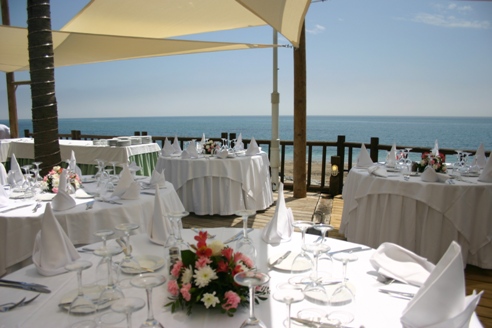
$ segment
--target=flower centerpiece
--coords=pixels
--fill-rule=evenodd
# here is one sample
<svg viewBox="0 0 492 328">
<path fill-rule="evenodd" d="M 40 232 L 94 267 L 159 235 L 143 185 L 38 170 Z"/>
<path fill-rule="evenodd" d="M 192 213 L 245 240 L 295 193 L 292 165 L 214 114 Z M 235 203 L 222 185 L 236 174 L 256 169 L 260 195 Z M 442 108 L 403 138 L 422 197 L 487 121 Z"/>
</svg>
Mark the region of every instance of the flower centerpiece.
<svg viewBox="0 0 492 328">
<path fill-rule="evenodd" d="M 190 315 L 194 306 L 217 309 L 229 316 L 233 316 L 239 305 L 245 306 L 249 305 L 249 295 L 248 288 L 234 283 L 234 275 L 240 272 L 247 271 L 253 268 L 254 264 L 252 260 L 240 252 L 234 252 L 232 248 L 226 246 L 220 241 L 213 241 L 207 245 L 207 232 L 201 231 L 195 238 L 198 244 L 192 245 L 192 249 L 181 251 L 181 259 L 173 264 L 170 271 L 171 278 L 168 282 L 167 287 L 171 301 L 165 305 L 170 306 L 172 312 L 182 309 L 186 309 L 187 314 Z M 269 291 L 268 287 L 260 287 L 256 293 L 256 302 L 267 299 Z"/>
<path fill-rule="evenodd" d="M 41 188 L 46 191 L 53 193 L 57 193 L 61 174 L 65 169 L 60 166 L 54 166 L 52 170 L 44 177 L 41 183 Z M 68 175 L 69 182 L 73 187 L 76 191 L 81 186 L 81 182 L 80 178 L 76 173 L 68 171 L 69 177 Z"/>
<path fill-rule="evenodd" d="M 446 173 L 447 169 L 445 162 L 445 155 L 442 153 L 438 153 L 438 155 L 435 155 L 430 152 L 424 152 L 421 157 L 421 161 L 417 163 L 417 169 L 419 172 L 423 172 L 428 165 L 432 165 L 430 166 L 433 167 L 436 172 Z"/>
<path fill-rule="evenodd" d="M 203 144 L 203 150 L 204 154 L 213 154 L 216 149 L 218 148 L 214 141 L 210 139 Z"/>
</svg>

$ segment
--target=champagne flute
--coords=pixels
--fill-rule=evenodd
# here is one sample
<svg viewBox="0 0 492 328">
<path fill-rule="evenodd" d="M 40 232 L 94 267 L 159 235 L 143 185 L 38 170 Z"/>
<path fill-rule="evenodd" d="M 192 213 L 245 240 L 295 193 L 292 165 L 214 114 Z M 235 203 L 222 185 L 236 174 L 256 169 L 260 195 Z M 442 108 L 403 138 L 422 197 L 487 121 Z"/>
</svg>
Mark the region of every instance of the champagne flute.
<svg viewBox="0 0 492 328">
<path fill-rule="evenodd" d="M 234 277 L 234 281 L 241 286 L 245 286 L 249 288 L 249 317 L 242 323 L 241 328 L 268 328 L 260 319 L 256 318 L 254 311 L 255 297 L 255 291 L 256 287 L 266 284 L 271 278 L 265 273 L 260 272 L 252 270 L 253 271 L 246 271 L 238 273 Z"/>
<path fill-rule="evenodd" d="M 160 286 L 166 282 L 166 278 L 162 275 L 158 274 L 141 274 L 131 279 L 131 285 L 137 288 L 143 288 L 146 290 L 148 313 L 147 318 L 145 322 L 140 326 L 143 327 L 164 328 L 163 325 L 154 318 L 152 302 L 152 289 L 156 287 Z"/>
<path fill-rule="evenodd" d="M 119 313 L 123 313 L 126 315 L 127 323 L 128 328 L 133 328 L 132 321 L 132 313 L 140 310 L 145 307 L 145 302 L 143 299 L 136 297 L 128 297 L 119 300 L 115 302 L 111 305 L 111 309 L 115 312 Z"/>
<path fill-rule="evenodd" d="M 256 249 L 253 242 L 249 237 L 247 233 L 247 227 L 248 217 L 252 216 L 256 214 L 256 210 L 250 210 L 246 209 L 244 210 L 240 210 L 235 212 L 236 215 L 242 217 L 243 225 L 243 235 L 237 240 L 236 245 L 236 252 L 239 252 L 247 256 L 255 263 L 256 263 L 257 250 Z"/>
</svg>

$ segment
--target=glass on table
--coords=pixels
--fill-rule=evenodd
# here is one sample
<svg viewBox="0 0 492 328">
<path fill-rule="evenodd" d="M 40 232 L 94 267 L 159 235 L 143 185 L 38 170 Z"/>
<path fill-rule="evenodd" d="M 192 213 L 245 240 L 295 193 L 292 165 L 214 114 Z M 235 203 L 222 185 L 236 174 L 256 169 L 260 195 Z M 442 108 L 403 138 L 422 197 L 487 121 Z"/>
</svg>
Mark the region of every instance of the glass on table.
<svg viewBox="0 0 492 328">
<path fill-rule="evenodd" d="M 287 283 L 282 283 L 277 286 L 277 290 L 274 292 L 273 297 L 274 299 L 287 305 L 287 317 L 284 323 L 284 327 L 291 328 L 291 304 L 301 302 L 304 298 L 304 294 L 301 287 Z"/>
<path fill-rule="evenodd" d="M 148 313 L 146 321 L 140 327 L 164 328 L 163 325 L 154 318 L 152 300 L 152 292 L 153 288 L 160 286 L 166 282 L 166 278 L 162 275 L 158 274 L 141 274 L 131 279 L 131 285 L 137 288 L 142 288 L 146 290 Z"/>
<path fill-rule="evenodd" d="M 127 297 L 114 302 L 111 306 L 112 311 L 119 313 L 122 313 L 126 315 L 127 327 L 131 328 L 133 327 L 132 322 L 132 314 L 144 308 L 145 306 L 145 302 L 143 299 L 136 297 Z"/>
<path fill-rule="evenodd" d="M 103 256 L 99 262 L 98 263 L 96 269 L 96 277 L 95 281 L 97 285 L 98 284 L 103 281 L 107 280 L 108 274 L 108 262 L 108 257 Z M 102 248 L 106 248 L 107 246 L 107 238 L 113 235 L 114 235 L 114 231 L 109 229 L 103 229 L 95 232 L 94 235 L 95 235 L 101 238 L 103 242 Z M 117 272 L 112 264 L 111 268 L 114 274 L 118 273 Z"/>
<path fill-rule="evenodd" d="M 256 214 L 256 210 L 250 210 L 246 209 L 244 210 L 240 210 L 235 212 L 236 215 L 242 217 L 243 225 L 243 233 L 241 237 L 236 241 L 235 251 L 243 254 L 248 257 L 256 264 L 257 251 L 252 240 L 249 237 L 247 231 L 248 221 L 248 217 L 252 216 Z"/>
<path fill-rule="evenodd" d="M 107 284 L 101 293 L 98 300 L 98 304 L 100 308 L 110 305 L 117 300 L 124 298 L 124 295 L 120 288 L 116 285 L 115 280 L 113 273 L 112 267 L 113 263 L 112 261 L 113 257 L 123 252 L 119 246 L 107 246 L 95 250 L 94 253 L 95 255 L 103 257 L 107 257 L 107 269 L 108 275 L 107 279 Z"/>
<path fill-rule="evenodd" d="M 256 287 L 266 284 L 271 278 L 265 273 L 260 272 L 252 270 L 238 273 L 234 277 L 234 281 L 239 285 L 248 287 L 249 291 L 249 317 L 242 323 L 241 328 L 268 328 L 260 319 L 256 318 L 255 313 L 254 307 L 255 301 L 255 291 Z"/>
<path fill-rule="evenodd" d="M 291 269 L 291 273 L 302 271 L 306 271 L 312 269 L 313 265 L 313 260 L 309 254 L 305 251 L 306 247 L 306 239 L 305 237 L 307 229 L 308 229 L 314 226 L 314 223 L 310 221 L 304 221 L 301 220 L 297 221 L 293 221 L 292 225 L 294 228 L 298 228 L 301 232 L 302 236 L 302 241 L 300 249 L 298 254 L 294 257 L 292 262 Z"/>
<path fill-rule="evenodd" d="M 71 302 L 68 310 L 69 314 L 74 315 L 85 315 L 94 313 L 98 310 L 92 299 L 85 295 L 83 290 L 82 279 L 82 271 L 92 267 L 92 262 L 84 260 L 79 260 L 69 264 L 65 266 L 65 269 L 77 273 L 77 295 Z"/>
<path fill-rule="evenodd" d="M 115 229 L 124 232 L 124 243 L 121 239 L 117 240 L 122 248 L 125 255 L 118 265 L 118 283 L 121 288 L 125 288 L 130 287 L 130 278 L 124 278 L 122 274 L 126 272 L 131 273 L 139 273 L 144 272 L 140 265 L 138 261 L 132 256 L 132 247 L 130 239 L 131 232 L 139 228 L 139 225 L 135 223 L 121 223 L 116 226 Z"/>
</svg>

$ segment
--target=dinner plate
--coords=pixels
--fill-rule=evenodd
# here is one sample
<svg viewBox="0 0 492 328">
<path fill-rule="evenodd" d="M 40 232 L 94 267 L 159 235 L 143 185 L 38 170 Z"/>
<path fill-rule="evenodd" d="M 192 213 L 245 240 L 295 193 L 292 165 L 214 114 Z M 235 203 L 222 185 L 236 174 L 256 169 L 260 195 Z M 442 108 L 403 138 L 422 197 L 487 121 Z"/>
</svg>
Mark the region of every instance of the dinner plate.
<svg viewBox="0 0 492 328">
<path fill-rule="evenodd" d="M 473 173 L 469 172 L 471 173 L 462 173 L 461 176 L 466 177 L 478 177 L 481 175 L 478 173 Z"/>
<path fill-rule="evenodd" d="M 46 201 L 50 201 L 57 195 L 54 193 L 41 193 L 43 194 L 38 194 L 36 197 L 37 200 Z"/>
<path fill-rule="evenodd" d="M 400 170 L 396 168 L 386 167 L 386 171 L 389 172 L 400 172 Z"/>
<path fill-rule="evenodd" d="M 82 199 L 94 198 L 94 196 L 89 194 L 82 189 L 77 189 L 75 193 L 75 198 Z"/>
<path fill-rule="evenodd" d="M 89 297 L 93 302 L 97 302 L 101 293 L 105 286 L 97 285 L 88 285 L 82 287 L 83 292 L 85 296 Z M 74 300 L 78 293 L 78 289 L 73 289 L 62 296 L 59 302 L 59 307 L 67 311 L 69 310 L 71 302 Z M 99 306 L 99 310 L 106 309 L 111 305 L 111 301 L 106 303 Z"/>
<path fill-rule="evenodd" d="M 272 266 L 275 261 L 283 255 L 285 254 L 285 251 L 281 251 L 283 252 L 276 253 L 269 258 L 268 263 L 270 267 L 279 271 L 290 272 L 304 272 L 310 270 L 312 266 L 305 263 L 296 263 L 295 267 L 292 267 L 295 258 L 300 252 L 291 252 L 284 260 L 279 263 Z"/>
<path fill-rule="evenodd" d="M 156 256 L 150 255 L 138 255 L 140 256 L 135 256 L 134 258 L 144 270 L 145 273 L 145 271 L 152 272 L 157 270 L 164 266 L 165 263 L 164 258 Z M 125 273 L 132 274 L 137 274 L 142 273 L 142 270 L 139 268 L 126 267 L 122 267 L 122 271 Z"/>
<path fill-rule="evenodd" d="M 81 183 L 92 183 L 97 181 L 96 178 L 92 177 L 82 177 L 81 181 L 83 182 Z"/>
</svg>

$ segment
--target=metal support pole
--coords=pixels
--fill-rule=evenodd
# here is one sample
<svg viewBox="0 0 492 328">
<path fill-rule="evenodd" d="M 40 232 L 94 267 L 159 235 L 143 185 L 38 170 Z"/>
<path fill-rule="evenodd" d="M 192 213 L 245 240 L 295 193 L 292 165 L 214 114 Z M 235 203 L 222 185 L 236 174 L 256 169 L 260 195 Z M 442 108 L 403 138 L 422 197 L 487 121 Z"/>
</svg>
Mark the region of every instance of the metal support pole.
<svg viewBox="0 0 492 328">
<path fill-rule="evenodd" d="M 279 104 L 278 81 L 278 51 L 277 47 L 278 39 L 278 35 L 277 31 L 273 28 L 273 45 L 274 43 L 273 52 L 273 90 L 271 95 L 272 111 L 272 122 L 270 158 L 271 176 L 272 190 L 275 191 L 278 189 L 279 183 L 280 151 L 280 144 L 278 124 L 279 120 Z"/>
</svg>

